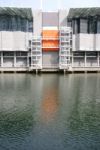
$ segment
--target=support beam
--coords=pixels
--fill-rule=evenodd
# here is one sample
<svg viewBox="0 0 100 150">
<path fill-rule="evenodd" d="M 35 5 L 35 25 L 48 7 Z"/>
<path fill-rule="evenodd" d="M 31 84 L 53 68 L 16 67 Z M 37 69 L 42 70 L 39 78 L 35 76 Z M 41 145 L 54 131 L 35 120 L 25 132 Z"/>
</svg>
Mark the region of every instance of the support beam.
<svg viewBox="0 0 100 150">
<path fill-rule="evenodd" d="M 14 53 L 14 67 L 16 67 L 16 50 Z"/>
<path fill-rule="evenodd" d="M 86 50 L 85 52 L 85 67 L 87 67 L 87 61 L 86 54 Z"/>
<path fill-rule="evenodd" d="M 36 69 L 36 74 L 38 74 L 38 69 Z"/>
<path fill-rule="evenodd" d="M 27 67 L 29 67 L 29 57 L 27 53 Z"/>
<path fill-rule="evenodd" d="M 1 67 L 3 67 L 3 52 L 1 52 Z"/>
<path fill-rule="evenodd" d="M 99 53 L 98 51 L 97 60 L 97 65 L 99 68 Z"/>
<path fill-rule="evenodd" d="M 74 63 L 73 53 L 72 51 L 72 68 Z"/>
</svg>

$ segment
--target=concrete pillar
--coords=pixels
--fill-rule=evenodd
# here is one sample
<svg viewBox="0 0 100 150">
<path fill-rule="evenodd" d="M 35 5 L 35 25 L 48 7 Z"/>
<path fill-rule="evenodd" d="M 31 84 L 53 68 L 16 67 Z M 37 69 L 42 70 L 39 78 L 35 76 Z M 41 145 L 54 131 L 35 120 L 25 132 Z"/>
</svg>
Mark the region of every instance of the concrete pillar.
<svg viewBox="0 0 100 150">
<path fill-rule="evenodd" d="M 16 67 L 16 50 L 14 53 L 14 67 Z"/>
<path fill-rule="evenodd" d="M 29 67 L 29 57 L 27 52 L 27 67 Z"/>
<path fill-rule="evenodd" d="M 38 69 L 36 69 L 36 74 L 38 74 Z"/>
<path fill-rule="evenodd" d="M 30 55 L 31 53 L 30 57 L 31 55 L 31 64 L 30 65 L 32 69 L 32 49 L 33 51 L 32 47 L 33 49 L 32 40 L 31 43 L 31 50 Z"/>
<path fill-rule="evenodd" d="M 99 52 L 96 53 L 98 53 L 97 58 L 97 65 L 99 68 Z"/>
<path fill-rule="evenodd" d="M 87 63 L 86 58 L 87 60 L 86 55 L 86 50 L 85 52 L 85 67 L 87 67 Z"/>
<path fill-rule="evenodd" d="M 1 52 L 1 67 L 3 67 L 3 52 Z"/>
<path fill-rule="evenodd" d="M 74 62 L 73 55 L 73 51 L 72 53 L 72 68 L 73 66 Z"/>
</svg>

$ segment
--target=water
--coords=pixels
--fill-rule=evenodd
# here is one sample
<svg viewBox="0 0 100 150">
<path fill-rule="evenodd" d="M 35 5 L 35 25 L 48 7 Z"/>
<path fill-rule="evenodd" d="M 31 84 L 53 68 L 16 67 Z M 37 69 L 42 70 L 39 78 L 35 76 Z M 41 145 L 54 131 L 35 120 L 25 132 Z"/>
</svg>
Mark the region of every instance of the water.
<svg viewBox="0 0 100 150">
<path fill-rule="evenodd" d="M 36 76 L 37 75 L 21 74 L 1 74 L 0 77 L 0 150 L 100 150 L 100 74 L 92 74 L 84 75 L 86 74 L 62 75 L 56 75 L 48 74 Z"/>
</svg>

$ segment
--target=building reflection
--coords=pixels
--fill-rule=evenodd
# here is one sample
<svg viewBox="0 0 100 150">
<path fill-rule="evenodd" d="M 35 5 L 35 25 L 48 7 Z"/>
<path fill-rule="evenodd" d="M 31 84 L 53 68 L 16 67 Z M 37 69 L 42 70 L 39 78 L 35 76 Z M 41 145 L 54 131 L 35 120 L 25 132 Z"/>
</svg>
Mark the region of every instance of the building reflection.
<svg viewBox="0 0 100 150">
<path fill-rule="evenodd" d="M 46 123 L 47 122 L 53 121 L 55 119 L 59 105 L 58 98 L 58 90 L 55 88 L 52 87 L 50 88 L 51 87 L 47 88 L 45 92 L 43 92 L 43 98 L 41 106 L 41 117 L 42 121 Z"/>
</svg>

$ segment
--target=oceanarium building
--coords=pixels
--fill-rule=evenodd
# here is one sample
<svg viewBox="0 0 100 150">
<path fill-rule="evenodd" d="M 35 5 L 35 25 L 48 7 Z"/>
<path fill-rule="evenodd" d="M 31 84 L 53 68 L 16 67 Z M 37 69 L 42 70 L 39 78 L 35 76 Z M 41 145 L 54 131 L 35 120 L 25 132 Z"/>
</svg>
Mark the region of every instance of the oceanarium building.
<svg viewBox="0 0 100 150">
<path fill-rule="evenodd" d="M 76 71 L 100 71 L 100 8 L 72 8 L 69 10 L 60 10 L 56 12 L 43 12 L 40 10 L 35 10 L 35 11 L 30 8 L 21 8 L 1 7 L 0 10 L 0 71 L 35 71 L 33 70 L 40 71 L 58 71 L 62 70 L 71 72 Z"/>
</svg>

